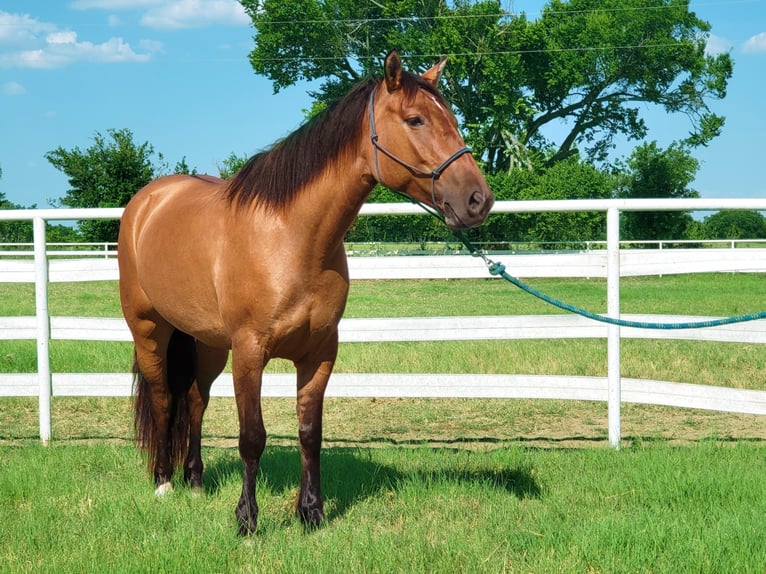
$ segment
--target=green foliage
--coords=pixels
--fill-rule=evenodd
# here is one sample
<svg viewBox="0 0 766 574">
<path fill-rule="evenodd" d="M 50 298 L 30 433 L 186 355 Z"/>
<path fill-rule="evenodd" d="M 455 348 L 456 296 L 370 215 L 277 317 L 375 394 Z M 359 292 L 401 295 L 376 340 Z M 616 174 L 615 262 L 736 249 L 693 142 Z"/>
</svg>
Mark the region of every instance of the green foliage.
<svg viewBox="0 0 766 574">
<path fill-rule="evenodd" d="M 766 217 L 759 212 L 750 210 L 725 210 L 706 217 L 704 221 L 704 227 L 706 238 L 711 239 L 761 239 L 766 238 Z"/>
<path fill-rule="evenodd" d="M 391 49 L 397 49 L 407 60 L 408 67 L 421 70 L 434 63 L 434 54 L 450 55 L 450 63 L 445 72 L 443 92 L 456 109 L 466 133 L 466 139 L 482 159 L 489 174 L 546 161 L 550 165 L 579 153 L 593 161 L 605 160 L 617 134 L 637 140 L 646 136 L 647 127 L 639 111 L 647 104 L 657 105 L 669 113 L 685 114 L 691 121 L 691 135 L 684 141 L 689 145 L 704 145 L 720 133 L 724 120 L 710 111 L 707 101 L 724 98 L 733 65 L 730 55 L 705 56 L 705 42 L 711 26 L 689 10 L 688 0 L 666 0 L 648 10 L 645 0 L 551 0 L 536 21 L 506 13 L 500 3 L 486 0 L 472 1 L 407 0 L 362 3 L 349 0 L 302 0 L 293 3 L 276 0 L 241 0 L 257 31 L 250 60 L 255 72 L 270 78 L 275 92 L 302 80 L 324 80 L 313 96 L 326 104 L 346 92 L 353 83 L 378 71 L 379 61 Z"/>
<path fill-rule="evenodd" d="M 0 221 L 0 242 L 7 243 L 27 243 L 33 241 L 33 230 L 31 221 Z M 0 192 L 0 210 L 8 210 L 25 209 L 23 206 L 15 204 L 7 199 L 4 193 Z M 0 169 L 0 176 L 3 174 Z"/>
<path fill-rule="evenodd" d="M 176 174 L 197 175 L 197 169 L 190 167 L 187 163 L 185 155 L 179 162 L 177 162 L 173 170 L 173 173 Z"/>
<path fill-rule="evenodd" d="M 688 146 L 675 143 L 663 150 L 654 141 L 635 148 L 623 169 L 618 183 L 617 196 L 624 198 L 690 198 L 699 197 L 698 193 L 688 186 L 693 182 L 700 163 L 691 156 Z M 621 238 L 626 240 L 671 239 L 685 238 L 687 229 L 691 225 L 692 217 L 686 212 L 632 212 L 623 214 Z"/>
<path fill-rule="evenodd" d="M 576 158 L 571 158 L 550 168 L 536 171 L 516 170 L 488 175 L 487 180 L 498 200 L 610 198 L 614 187 L 613 177 Z M 586 241 L 605 238 L 605 216 L 602 212 L 601 213 L 492 214 L 482 226 L 467 233 L 470 240 L 488 244 L 524 241 L 549 244 L 543 248 L 549 248 L 551 242 Z M 454 235 L 434 217 L 425 216 L 370 216 L 357 219 L 346 237 L 346 242 L 407 242 L 454 241 Z M 369 202 L 395 202 L 410 201 L 378 185 L 371 195 Z"/>
<path fill-rule="evenodd" d="M 685 142 L 691 145 L 704 145 L 719 133 L 724 120 L 709 111 L 707 100 L 724 98 L 733 66 L 729 54 L 705 56 L 706 36 L 711 26 L 689 10 L 688 0 L 666 0 L 649 10 L 645 0 L 551 0 L 539 19 L 528 27 L 523 46 L 523 63 L 530 90 L 530 109 L 541 110 L 529 113 L 523 119 L 527 141 L 539 132 L 539 127 L 552 121 L 565 119 L 571 127 L 571 132 L 559 143 L 551 159 L 555 161 L 572 153 L 578 145 L 584 145 L 589 158 L 604 159 L 616 134 L 637 140 L 645 137 L 647 130 L 638 103 L 656 104 L 669 113 L 683 113 L 691 119 L 691 135 Z"/>
<path fill-rule="evenodd" d="M 219 171 L 219 176 L 223 179 L 229 179 L 235 175 L 247 162 L 249 158 L 246 156 L 238 156 L 232 151 L 229 156 L 222 161 L 217 167 Z"/>
<path fill-rule="evenodd" d="M 162 155 L 158 154 L 160 165 L 153 163 L 154 149 L 148 142 L 138 145 L 134 143 L 132 131 L 125 129 L 119 130 L 109 129 L 106 137 L 99 132 L 95 133 L 92 146 L 83 151 L 78 146 L 69 151 L 61 146 L 46 154 L 46 158 L 55 167 L 68 176 L 70 188 L 59 202 L 65 207 L 123 207 L 136 192 L 160 174 L 163 168 Z M 88 241 L 116 241 L 119 227 L 119 221 L 84 221 L 79 225 L 83 238 Z M 180 169 L 188 168 L 183 160 L 176 167 Z"/>
<path fill-rule="evenodd" d="M 579 162 L 574 157 L 557 163 L 540 175 L 534 185 L 524 189 L 520 199 L 543 199 L 550 200 L 573 199 L 606 199 L 611 197 L 615 185 L 612 177 L 588 164 Z M 529 241 L 544 242 L 566 241 L 570 242 L 606 239 L 606 218 L 604 212 L 573 212 L 571 213 L 551 213 L 531 214 L 523 216 L 528 225 L 526 233 Z"/>
<path fill-rule="evenodd" d="M 31 243 L 33 240 L 33 225 L 31 221 L 0 221 L 0 242 L 5 243 Z M 81 237 L 76 229 L 65 225 L 47 223 L 46 226 L 46 241 L 51 242 L 72 242 L 81 240 Z M 28 207 L 21 206 L 7 200 L 4 193 L 0 192 L 0 210 L 35 209 L 36 205 Z"/>
<path fill-rule="evenodd" d="M 412 215 L 372 216 L 358 217 L 354 222 L 345 237 L 345 241 L 350 243 L 373 242 L 396 242 L 419 243 L 448 240 L 453 238 L 452 234 L 440 221 L 424 212 L 423 215 Z M 368 202 L 373 203 L 406 203 L 412 201 L 408 198 L 378 184 L 371 193 Z"/>
</svg>

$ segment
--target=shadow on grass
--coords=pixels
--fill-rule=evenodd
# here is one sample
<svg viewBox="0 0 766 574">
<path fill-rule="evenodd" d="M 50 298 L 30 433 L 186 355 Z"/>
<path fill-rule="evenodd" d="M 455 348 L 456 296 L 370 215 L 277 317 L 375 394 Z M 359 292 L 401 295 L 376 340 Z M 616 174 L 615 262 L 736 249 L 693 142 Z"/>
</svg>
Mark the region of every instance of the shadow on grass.
<svg viewBox="0 0 766 574">
<path fill-rule="evenodd" d="M 405 484 L 416 482 L 424 484 L 477 485 L 499 489 L 519 499 L 540 498 L 542 491 L 530 468 L 519 465 L 506 467 L 494 465 L 490 468 L 477 468 L 475 464 L 462 468 L 458 465 L 448 464 L 443 468 L 432 469 L 416 468 L 410 471 L 374 460 L 369 452 L 358 448 L 331 447 L 322 451 L 322 472 L 323 494 L 327 501 L 333 500 L 325 520 L 332 521 L 341 518 L 353 506 L 365 500 L 400 490 Z M 299 487 L 301 470 L 299 450 L 295 447 L 274 446 L 266 449 L 261 461 L 258 488 L 266 488 L 285 497 L 294 495 Z M 232 482 L 241 483 L 242 465 L 235 449 L 214 449 L 218 450 L 206 466 L 204 480 L 206 492 L 213 494 L 219 492 L 223 486 Z"/>
</svg>

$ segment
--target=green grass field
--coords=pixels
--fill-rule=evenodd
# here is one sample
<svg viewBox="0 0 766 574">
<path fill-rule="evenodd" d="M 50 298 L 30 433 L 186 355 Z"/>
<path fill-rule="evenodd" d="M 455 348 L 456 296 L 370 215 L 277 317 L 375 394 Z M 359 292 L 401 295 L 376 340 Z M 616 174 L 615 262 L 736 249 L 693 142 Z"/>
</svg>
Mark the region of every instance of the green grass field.
<svg viewBox="0 0 766 574">
<path fill-rule="evenodd" d="M 531 573 L 679 573 L 762 572 L 766 559 L 766 449 L 761 445 L 703 443 L 692 449 L 650 445 L 617 452 L 606 449 L 543 450 L 516 446 L 485 451 L 415 447 L 368 449 L 355 447 L 326 449 L 323 456 L 327 519 L 319 529 L 307 533 L 291 513 L 299 478 L 299 454 L 294 447 L 269 447 L 265 453 L 257 488 L 261 513 L 257 534 L 243 540 L 236 537 L 233 507 L 241 487 L 240 468 L 235 449 L 207 448 L 206 492 L 200 496 L 180 487 L 163 499 L 154 498 L 139 455 L 128 445 L 0 447 L 0 508 L 3 512 L 1 572 L 242 572 L 274 573 L 313 572 L 421 573 L 506 572 Z"/>
<path fill-rule="evenodd" d="M 233 511 L 241 486 L 235 410 L 232 399 L 213 399 L 205 423 L 206 493 L 196 496 L 181 485 L 169 496 L 157 500 L 140 454 L 132 447 L 130 398 L 53 398 L 53 446 L 38 445 L 36 400 L 0 397 L 0 572 L 417 572 L 623 573 L 646 572 L 764 572 L 766 548 L 766 422 L 760 417 L 624 404 L 622 450 L 606 448 L 606 404 L 546 401 L 328 399 L 325 406 L 323 477 L 327 519 L 317 531 L 305 532 L 291 511 L 300 475 L 293 400 L 266 399 L 263 413 L 270 436 L 258 482 L 259 526 L 255 536 L 238 539 Z M 605 341 L 573 341 L 347 344 L 341 348 L 338 370 L 349 372 L 480 372 L 606 374 Z M 500 282 L 480 281 L 355 282 L 346 316 L 365 317 L 428 315 L 523 314 L 558 312 Z M 763 389 L 766 351 L 759 345 L 661 341 L 623 341 L 623 375 Z M 766 309 L 765 276 L 716 274 L 703 276 L 625 279 L 622 286 L 623 312 L 731 315 Z M 131 345 L 53 341 L 53 369 L 62 372 L 128 371 Z M 51 314 L 119 317 L 116 283 L 51 284 Z M 606 306 L 603 281 L 535 280 L 534 285 L 557 297 L 599 312 Z M 34 343 L 0 340 L 0 371 L 34 372 Z M 34 309 L 31 285 L 0 285 L 0 315 L 31 315 Z M 273 369 L 288 370 L 281 361 Z"/>
</svg>

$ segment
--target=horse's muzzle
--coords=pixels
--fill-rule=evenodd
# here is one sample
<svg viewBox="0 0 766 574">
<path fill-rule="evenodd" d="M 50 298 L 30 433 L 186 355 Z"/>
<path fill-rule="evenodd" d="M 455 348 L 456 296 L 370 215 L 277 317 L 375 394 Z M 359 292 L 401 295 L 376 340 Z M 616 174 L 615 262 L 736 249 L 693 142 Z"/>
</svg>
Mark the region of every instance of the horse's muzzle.
<svg viewBox="0 0 766 574">
<path fill-rule="evenodd" d="M 472 192 L 467 198 L 462 201 L 456 201 L 444 198 L 443 211 L 445 219 L 445 224 L 454 231 L 458 231 L 473 228 L 482 224 L 486 219 L 494 203 L 494 196 L 489 189 L 484 190 L 478 189 Z"/>
</svg>

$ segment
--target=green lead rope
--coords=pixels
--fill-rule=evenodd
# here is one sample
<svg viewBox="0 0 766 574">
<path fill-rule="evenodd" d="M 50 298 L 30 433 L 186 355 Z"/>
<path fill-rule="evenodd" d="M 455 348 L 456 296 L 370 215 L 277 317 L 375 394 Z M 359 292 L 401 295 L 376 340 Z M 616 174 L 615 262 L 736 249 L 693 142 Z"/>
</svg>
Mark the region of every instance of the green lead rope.
<svg viewBox="0 0 766 574">
<path fill-rule="evenodd" d="M 459 231 L 453 231 L 454 235 L 468 250 L 473 256 L 481 258 L 486 264 L 491 275 L 500 277 L 531 295 L 549 304 L 566 311 L 600 322 L 623 327 L 630 327 L 644 329 L 672 330 L 706 328 L 745 322 L 766 318 L 766 311 L 716 319 L 691 322 L 665 323 L 634 321 L 615 318 L 600 314 L 569 304 L 543 293 L 515 277 L 507 273 L 504 265 L 489 258 Z M 414 201 L 418 205 L 431 215 L 444 222 L 443 216 L 439 213 L 419 202 Z"/>
</svg>

